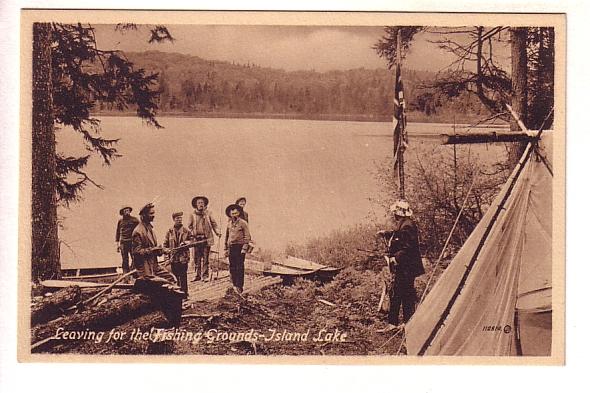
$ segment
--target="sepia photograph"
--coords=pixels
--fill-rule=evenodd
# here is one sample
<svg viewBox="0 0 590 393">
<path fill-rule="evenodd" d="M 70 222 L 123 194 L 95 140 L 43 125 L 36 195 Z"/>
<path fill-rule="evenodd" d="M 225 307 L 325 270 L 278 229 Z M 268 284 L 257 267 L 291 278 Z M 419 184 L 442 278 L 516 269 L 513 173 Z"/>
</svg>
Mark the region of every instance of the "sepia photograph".
<svg viewBox="0 0 590 393">
<path fill-rule="evenodd" d="M 363 12 L 127 11 L 36 10 L 21 10 L 21 83 L 18 356 L 24 362 L 121 361 L 140 358 L 146 361 L 343 364 L 407 364 L 426 363 L 562 365 L 565 357 L 565 14 L 482 14 Z"/>
</svg>

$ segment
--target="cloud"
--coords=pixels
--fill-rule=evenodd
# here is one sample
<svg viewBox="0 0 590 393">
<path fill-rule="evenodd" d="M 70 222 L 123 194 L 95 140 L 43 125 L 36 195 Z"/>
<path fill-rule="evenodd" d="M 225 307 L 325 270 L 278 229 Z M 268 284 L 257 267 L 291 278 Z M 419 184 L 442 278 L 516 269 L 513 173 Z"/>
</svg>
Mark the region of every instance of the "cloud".
<svg viewBox="0 0 590 393">
<path fill-rule="evenodd" d="M 382 27 L 354 27 L 340 26 L 336 27 L 314 26 L 230 26 L 208 25 L 178 26 L 172 25 L 169 28 L 176 40 L 173 44 L 169 43 L 152 45 L 145 43 L 146 29 L 135 32 L 127 32 L 124 36 L 113 32 L 112 26 L 97 26 L 97 38 L 102 48 L 110 46 L 122 50 L 133 51 L 158 50 L 188 54 L 212 60 L 233 61 L 241 63 L 254 63 L 264 67 L 281 68 L 287 70 L 314 69 L 318 71 L 325 71 L 334 69 L 367 68 L 385 67 L 385 62 L 380 59 L 372 48 L 382 33 Z"/>
</svg>

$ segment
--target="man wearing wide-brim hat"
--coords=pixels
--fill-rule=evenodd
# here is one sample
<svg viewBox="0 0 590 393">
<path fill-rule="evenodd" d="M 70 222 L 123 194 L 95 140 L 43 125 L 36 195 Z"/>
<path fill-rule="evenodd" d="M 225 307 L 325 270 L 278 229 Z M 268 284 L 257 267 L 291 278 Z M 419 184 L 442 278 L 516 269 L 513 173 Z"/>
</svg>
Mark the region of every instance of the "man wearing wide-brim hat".
<svg viewBox="0 0 590 393">
<path fill-rule="evenodd" d="M 205 196 L 200 195 L 194 197 L 191 202 L 194 209 L 189 218 L 188 228 L 191 232 L 195 241 L 200 242 L 194 249 L 194 262 L 196 275 L 193 281 L 203 280 L 207 281 L 209 277 L 209 259 L 211 247 L 215 244 L 214 235 L 221 237 L 220 229 L 216 221 L 207 209 L 210 200 Z"/>
<path fill-rule="evenodd" d="M 135 227 L 139 224 L 139 220 L 135 217 L 131 216 L 132 207 L 125 205 L 119 211 L 119 215 L 122 216 L 118 221 L 116 231 L 116 240 L 115 238 L 117 252 L 120 252 L 122 257 L 122 268 L 124 273 L 129 272 L 133 267 L 132 244 L 132 233 Z M 131 266 L 129 263 L 129 259 L 131 256 Z"/>
<path fill-rule="evenodd" d="M 229 259 L 230 276 L 235 291 L 239 293 L 243 292 L 244 278 L 244 266 L 246 254 L 249 250 L 249 245 L 252 240 L 247 222 L 241 218 L 242 208 L 237 204 L 231 204 L 224 209 L 226 214 L 229 218 L 225 241 L 225 254 Z"/>
<path fill-rule="evenodd" d="M 242 196 L 243 197 L 239 197 L 236 201 L 235 204 L 239 205 L 242 209 L 242 210 L 240 218 L 244 219 L 245 221 L 249 223 L 249 218 L 248 213 L 244 210 L 247 202 L 246 198 Z"/>
<path fill-rule="evenodd" d="M 393 225 L 391 230 L 384 230 L 377 232 L 388 241 L 388 252 L 389 268 L 394 277 L 394 281 L 390 296 L 390 307 L 388 321 L 391 327 L 399 325 L 399 310 L 403 308 L 403 322 L 408 322 L 415 310 L 417 299 L 414 283 L 415 278 L 425 273 L 420 253 L 418 228 L 412 218 L 413 213 L 408 202 L 404 200 L 399 200 L 390 206 L 390 211 L 393 216 Z"/>
<path fill-rule="evenodd" d="M 138 276 L 135 282 L 135 289 L 150 296 L 155 303 L 159 305 L 170 324 L 175 327 L 179 326 L 182 312 L 182 300 L 186 294 L 176 284 L 176 280 L 172 274 L 163 267 L 159 265 L 158 256 L 165 254 L 169 254 L 169 250 L 158 245 L 157 239 L 153 229 L 152 223 L 155 217 L 155 207 L 153 203 L 148 203 L 141 209 L 140 214 L 141 221 L 134 230 L 132 236 L 133 250 Z"/>
</svg>

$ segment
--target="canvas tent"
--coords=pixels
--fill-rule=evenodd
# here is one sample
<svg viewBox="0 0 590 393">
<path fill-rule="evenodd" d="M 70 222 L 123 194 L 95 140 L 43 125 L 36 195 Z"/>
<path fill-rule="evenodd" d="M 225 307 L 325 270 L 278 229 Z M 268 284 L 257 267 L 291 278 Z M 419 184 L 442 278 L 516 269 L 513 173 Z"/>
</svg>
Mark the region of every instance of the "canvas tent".
<svg viewBox="0 0 590 393">
<path fill-rule="evenodd" d="M 428 294 L 406 326 L 406 347 L 409 355 L 461 355 L 465 356 L 532 355 L 551 356 L 552 316 L 552 172 L 551 168 L 552 144 L 551 132 L 544 132 L 536 150 L 530 143 L 510 177 L 476 228 Z"/>
</svg>

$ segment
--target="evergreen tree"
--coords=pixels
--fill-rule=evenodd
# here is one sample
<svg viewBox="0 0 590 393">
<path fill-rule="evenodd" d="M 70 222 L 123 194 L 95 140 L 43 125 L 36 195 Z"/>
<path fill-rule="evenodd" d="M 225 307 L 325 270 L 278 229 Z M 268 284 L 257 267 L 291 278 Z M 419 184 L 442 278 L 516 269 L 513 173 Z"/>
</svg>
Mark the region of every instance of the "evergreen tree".
<svg viewBox="0 0 590 393">
<path fill-rule="evenodd" d="M 90 114 L 101 103 L 110 108 L 121 110 L 133 107 L 138 117 L 151 126 L 161 127 L 155 118 L 158 98 L 157 81 L 158 75 L 136 67 L 119 51 L 98 49 L 92 26 L 83 24 L 35 23 L 33 27 L 33 58 L 32 199 L 32 279 L 36 280 L 59 276 L 60 272 L 59 251 L 59 241 L 57 235 L 57 204 L 67 205 L 80 199 L 83 191 L 89 183 L 97 185 L 84 170 L 92 153 L 97 154 L 107 166 L 119 155 L 116 149 L 117 139 L 105 139 L 100 134 L 100 121 Z M 79 157 L 67 157 L 56 154 L 55 131 L 56 126 L 68 126 L 82 138 L 90 154 Z M 149 42 L 160 42 L 173 39 L 165 26 L 155 26 L 149 30 Z M 118 24 L 116 30 L 137 30 L 138 26 L 131 24 Z"/>
</svg>

